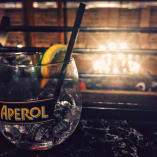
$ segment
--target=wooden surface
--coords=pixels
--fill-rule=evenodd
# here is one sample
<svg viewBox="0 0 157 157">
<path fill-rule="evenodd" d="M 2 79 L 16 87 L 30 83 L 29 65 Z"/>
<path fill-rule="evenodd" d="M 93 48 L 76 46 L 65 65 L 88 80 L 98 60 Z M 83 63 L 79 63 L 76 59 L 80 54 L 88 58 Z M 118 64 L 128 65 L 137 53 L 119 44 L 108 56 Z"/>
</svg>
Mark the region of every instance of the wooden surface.
<svg viewBox="0 0 157 157">
<path fill-rule="evenodd" d="M 29 1 L 22 0 L 23 7 L 22 12 L 23 10 L 23 24 L 26 26 L 34 26 L 35 21 L 34 16 L 33 1 L 34 0 L 27 0 Z M 24 35 L 25 41 L 25 45 L 28 47 L 35 46 L 35 38 L 32 37 L 32 33 L 28 32 L 25 32 Z"/>
<path fill-rule="evenodd" d="M 133 103 L 148 104 L 152 104 L 157 105 L 156 103 L 157 101 L 157 92 L 150 92 L 132 91 L 114 90 L 85 90 L 81 92 L 82 94 L 83 103 L 84 102 L 106 102 L 123 103 Z"/>
<path fill-rule="evenodd" d="M 147 92 L 129 91 L 120 91 L 102 90 L 84 90 L 86 91 L 82 91 L 82 92 L 83 101 L 94 102 L 98 101 L 96 102 L 104 101 L 102 102 L 109 101 L 113 101 L 117 102 L 122 101 L 135 101 L 133 102 L 142 101 L 140 102 L 147 100 L 147 99 L 150 101 L 155 100 L 157 96 L 157 93 L 153 92 Z M 59 153 L 58 152 L 63 151 L 67 148 L 67 142 L 66 144 L 64 141 L 63 145 L 61 145 L 58 147 L 59 149 L 57 153 L 56 149 L 54 152 L 52 152 L 53 148 L 51 151 L 39 152 L 38 151 L 30 152 L 22 150 L 19 150 L 13 145 L 8 142 L 7 141 L 3 136 L 0 136 L 0 156 L 3 157 L 11 157 L 24 156 L 29 157 L 27 156 L 34 157 L 48 157 L 52 156 L 52 154 L 57 157 Z M 77 146 L 77 142 L 80 143 L 77 141 L 81 140 L 78 135 L 78 139 L 77 140 L 75 136 L 74 137 L 73 141 L 75 141 Z M 117 110 L 115 110 L 115 112 L 113 115 L 115 114 L 117 117 Z M 64 147 L 64 142 L 66 146 Z M 149 123 L 148 127 L 150 125 Z M 129 113 L 124 113 L 127 114 Z M 84 141 L 87 142 L 89 141 Z M 82 134 L 81 132 L 80 134 Z M 111 115 L 112 117 L 112 114 Z M 87 148 L 88 150 L 88 147 Z"/>
</svg>

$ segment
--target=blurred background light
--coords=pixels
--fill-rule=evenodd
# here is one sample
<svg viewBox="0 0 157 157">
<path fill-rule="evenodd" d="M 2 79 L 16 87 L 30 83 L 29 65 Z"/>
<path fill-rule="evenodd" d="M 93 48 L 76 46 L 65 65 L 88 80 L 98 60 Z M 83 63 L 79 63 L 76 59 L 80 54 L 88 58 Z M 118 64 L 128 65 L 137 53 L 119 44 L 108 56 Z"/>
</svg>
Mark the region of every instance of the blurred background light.
<svg viewBox="0 0 157 157">
<path fill-rule="evenodd" d="M 123 42 L 119 44 L 119 49 L 128 49 L 128 46 L 126 42 Z"/>
<path fill-rule="evenodd" d="M 93 61 L 93 68 L 94 72 L 98 73 L 111 74 L 136 74 L 140 73 L 141 68 L 140 64 L 140 60 L 135 57 L 131 54 L 125 54 L 125 52 L 117 54 L 112 54 L 108 52 L 101 55 Z M 98 46 L 98 50 L 105 50 L 112 51 L 120 49 L 128 49 L 128 46 L 126 42 L 122 42 L 119 44 L 118 44 L 114 42 L 111 42 L 107 44 L 109 45 L 100 45 Z"/>
<path fill-rule="evenodd" d="M 103 50 L 101 51 L 106 50 L 106 47 L 103 45 L 99 45 L 98 48 L 98 50 Z"/>
<path fill-rule="evenodd" d="M 117 44 L 113 42 L 110 42 L 108 45 L 109 50 L 116 50 L 117 48 Z"/>
<path fill-rule="evenodd" d="M 17 46 L 18 48 L 22 48 L 24 46 L 22 44 L 18 44 Z"/>
</svg>

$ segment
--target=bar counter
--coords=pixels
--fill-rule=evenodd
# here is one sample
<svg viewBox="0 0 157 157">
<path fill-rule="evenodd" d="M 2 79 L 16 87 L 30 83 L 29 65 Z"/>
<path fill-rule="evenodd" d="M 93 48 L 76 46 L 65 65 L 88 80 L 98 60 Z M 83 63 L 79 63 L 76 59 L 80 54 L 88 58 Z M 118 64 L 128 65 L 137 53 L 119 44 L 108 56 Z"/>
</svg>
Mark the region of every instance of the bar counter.
<svg viewBox="0 0 157 157">
<path fill-rule="evenodd" d="M 154 92 L 140 92 L 112 91 L 87 90 L 85 90 L 87 91 L 82 91 L 83 107 L 81 119 L 79 124 L 77 128 L 73 134 L 65 141 L 61 145 L 56 146 L 49 150 L 35 151 L 30 151 L 22 150 L 17 148 L 13 145 L 8 142 L 4 137 L 0 136 L 0 157 L 22 157 L 20 156 L 27 157 L 78 157 L 97 157 L 101 156 L 108 157 L 157 157 L 157 126 L 155 112 L 156 106 L 154 101 L 155 101 L 157 94 Z M 145 115 L 145 119 L 139 118 L 134 114 L 136 110 L 141 112 L 145 111 L 143 117 L 147 110 L 150 112 L 149 105 L 150 104 L 150 108 L 154 107 L 152 112 L 154 112 L 154 120 L 152 116 L 149 120 L 149 115 Z M 127 111 L 134 109 L 132 112 L 132 116 L 124 113 Z M 91 108 L 97 110 L 90 115 Z M 123 113 L 117 117 L 116 112 Z M 96 111 L 103 110 L 101 115 Z M 110 102 L 111 98 L 115 101 Z M 110 114 L 110 116 L 106 116 L 106 114 Z M 150 103 L 148 105 L 149 99 Z M 136 100 L 135 102 L 132 100 Z"/>
</svg>

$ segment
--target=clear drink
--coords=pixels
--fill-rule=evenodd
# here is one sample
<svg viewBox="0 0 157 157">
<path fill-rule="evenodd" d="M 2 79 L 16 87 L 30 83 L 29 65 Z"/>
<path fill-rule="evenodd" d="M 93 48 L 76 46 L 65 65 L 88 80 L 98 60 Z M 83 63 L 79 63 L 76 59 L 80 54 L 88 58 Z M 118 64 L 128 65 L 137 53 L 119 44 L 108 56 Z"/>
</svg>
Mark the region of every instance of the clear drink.
<svg viewBox="0 0 157 157">
<path fill-rule="evenodd" d="M 8 54 L 7 56 L 5 53 L 5 58 L 1 59 L 0 66 L 0 102 L 7 108 L 1 108 L 1 114 L 0 131 L 5 138 L 18 147 L 25 149 L 35 150 L 48 149 L 63 142 L 67 138 L 72 134 L 76 127 L 79 121 L 82 107 L 81 106 L 81 101 L 77 69 L 73 58 L 68 65 L 66 75 L 62 89 L 58 100 L 56 104 L 53 104 L 54 92 L 60 71 L 63 63 L 59 63 L 46 65 L 36 66 L 38 65 L 32 65 L 31 59 L 29 63 L 29 57 L 23 56 L 25 58 L 22 62 L 18 54 L 16 57 Z M 31 102 L 39 103 L 42 102 L 45 106 L 46 110 L 41 109 L 42 113 L 38 115 L 39 110 L 37 104 L 33 109 Z M 52 118 L 46 119 L 37 119 L 42 114 L 48 116 L 46 112 L 50 112 Z M 43 76 L 38 72 L 47 70 L 47 74 Z M 24 121 L 28 118 L 32 118 L 31 115 L 35 118 L 32 120 Z M 46 106 L 45 101 L 49 101 L 49 106 Z M 20 103 L 22 106 L 24 102 L 24 108 L 20 108 Z M 18 58 L 21 61 L 17 61 L 17 56 Z M 29 113 L 25 112 L 28 111 Z"/>
</svg>

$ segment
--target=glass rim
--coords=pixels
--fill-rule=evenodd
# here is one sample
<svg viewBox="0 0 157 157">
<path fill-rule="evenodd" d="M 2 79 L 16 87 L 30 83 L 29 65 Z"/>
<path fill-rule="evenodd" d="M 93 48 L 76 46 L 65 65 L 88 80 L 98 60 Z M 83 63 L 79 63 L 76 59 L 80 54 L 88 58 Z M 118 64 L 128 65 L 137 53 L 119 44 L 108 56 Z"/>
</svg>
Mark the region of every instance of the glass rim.
<svg viewBox="0 0 157 157">
<path fill-rule="evenodd" d="M 32 64 L 34 63 L 30 64 L 12 64 L 4 63 L 0 63 L 0 68 L 2 66 L 13 67 L 18 68 L 16 67 L 27 68 L 35 67 L 33 68 L 37 67 L 52 66 L 63 65 L 64 63 L 64 61 L 65 60 L 58 62 L 54 63 L 42 64 L 39 65 L 38 63 Z M 69 61 L 67 62 L 65 62 L 67 64 L 72 63 L 72 61 L 75 61 L 74 57 L 71 57 Z"/>
</svg>

